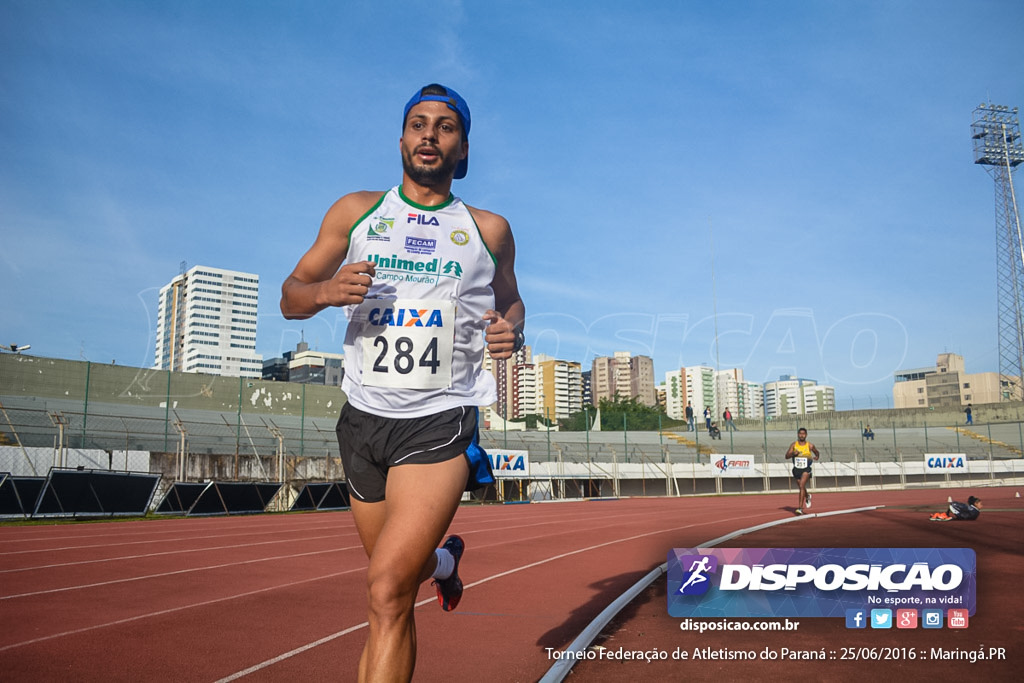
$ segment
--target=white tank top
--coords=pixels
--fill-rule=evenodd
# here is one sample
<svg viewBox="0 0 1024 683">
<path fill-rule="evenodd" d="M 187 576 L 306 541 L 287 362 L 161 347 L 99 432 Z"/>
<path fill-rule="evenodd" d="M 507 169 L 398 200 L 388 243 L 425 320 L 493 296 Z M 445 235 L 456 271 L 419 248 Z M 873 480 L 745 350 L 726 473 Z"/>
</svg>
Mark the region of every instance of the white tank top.
<svg viewBox="0 0 1024 683">
<path fill-rule="evenodd" d="M 495 272 L 495 259 L 484 242 L 475 221 L 461 200 L 453 196 L 441 206 L 428 207 L 416 204 L 404 196 L 398 186 L 386 192 L 378 203 L 352 226 L 346 262 L 373 261 L 377 271 L 363 304 L 343 307 L 349 320 L 344 344 L 345 372 L 342 388 L 355 408 L 384 417 L 403 418 L 421 417 L 464 405 L 485 406 L 497 400 L 494 378 L 483 369 L 485 311 L 494 307 L 494 295 L 491 286 Z"/>
</svg>

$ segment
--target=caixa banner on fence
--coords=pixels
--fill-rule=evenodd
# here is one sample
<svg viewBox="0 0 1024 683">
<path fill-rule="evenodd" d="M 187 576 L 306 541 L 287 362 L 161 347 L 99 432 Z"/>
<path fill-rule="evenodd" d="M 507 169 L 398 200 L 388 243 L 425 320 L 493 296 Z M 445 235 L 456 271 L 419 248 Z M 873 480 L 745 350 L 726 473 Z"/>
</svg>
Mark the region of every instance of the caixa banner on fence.
<svg viewBox="0 0 1024 683">
<path fill-rule="evenodd" d="M 754 473 L 754 455 L 734 455 L 724 455 L 712 459 L 712 463 L 716 474 L 723 476 L 748 476 Z"/>
<path fill-rule="evenodd" d="M 951 453 L 929 454 L 924 454 L 926 471 L 931 473 L 938 472 L 942 472 L 959 473 L 966 472 L 968 468 L 968 461 L 965 453 Z"/>
<path fill-rule="evenodd" d="M 848 609 L 860 610 L 902 608 L 954 608 L 968 610 L 972 617 L 976 611 L 976 558 L 974 550 L 967 548 L 694 548 L 669 550 L 667 569 L 668 614 L 675 617 L 843 617 Z"/>
<path fill-rule="evenodd" d="M 530 473 L 529 451 L 523 450 L 488 449 L 488 454 L 495 477 L 527 477 Z"/>
</svg>

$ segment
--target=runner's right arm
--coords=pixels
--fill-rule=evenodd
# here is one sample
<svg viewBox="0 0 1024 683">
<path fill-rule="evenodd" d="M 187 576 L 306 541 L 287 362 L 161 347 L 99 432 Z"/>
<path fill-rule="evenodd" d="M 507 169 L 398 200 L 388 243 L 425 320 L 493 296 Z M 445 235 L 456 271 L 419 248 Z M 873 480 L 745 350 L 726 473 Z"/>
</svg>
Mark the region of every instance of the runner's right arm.
<svg viewBox="0 0 1024 683">
<path fill-rule="evenodd" d="M 381 197 L 382 192 L 357 192 L 342 197 L 327 212 L 315 242 L 299 261 L 295 269 L 282 284 L 281 311 L 286 319 L 305 319 L 328 307 L 361 303 L 371 284 L 376 271 L 372 262 L 343 263 L 347 254 L 349 232 L 354 225 Z"/>
</svg>

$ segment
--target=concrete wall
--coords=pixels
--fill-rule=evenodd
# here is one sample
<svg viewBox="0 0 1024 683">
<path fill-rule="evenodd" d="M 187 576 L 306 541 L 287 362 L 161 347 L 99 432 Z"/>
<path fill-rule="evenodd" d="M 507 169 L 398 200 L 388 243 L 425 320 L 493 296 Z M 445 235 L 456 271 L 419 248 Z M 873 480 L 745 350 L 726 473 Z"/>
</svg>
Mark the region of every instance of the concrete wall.
<svg viewBox="0 0 1024 683">
<path fill-rule="evenodd" d="M 877 409 L 846 411 L 837 411 L 773 418 L 766 423 L 768 431 L 796 431 L 801 425 L 809 430 L 840 429 L 860 429 L 868 423 L 874 431 L 894 427 L 901 428 L 964 425 L 966 416 L 961 409 L 904 408 L 900 409 Z M 1017 422 L 1024 418 L 1024 402 L 1004 402 L 990 404 L 972 405 L 974 424 Z M 762 429 L 761 420 L 737 420 L 736 425 L 745 430 Z"/>
<path fill-rule="evenodd" d="M 346 398 L 338 387 L 277 382 L 254 379 L 179 372 L 37 357 L 20 354 L 0 354 L 0 396 L 82 401 L 82 412 L 87 412 L 88 402 L 174 409 L 250 413 L 270 415 L 305 415 L 311 417 L 336 417 Z"/>
</svg>

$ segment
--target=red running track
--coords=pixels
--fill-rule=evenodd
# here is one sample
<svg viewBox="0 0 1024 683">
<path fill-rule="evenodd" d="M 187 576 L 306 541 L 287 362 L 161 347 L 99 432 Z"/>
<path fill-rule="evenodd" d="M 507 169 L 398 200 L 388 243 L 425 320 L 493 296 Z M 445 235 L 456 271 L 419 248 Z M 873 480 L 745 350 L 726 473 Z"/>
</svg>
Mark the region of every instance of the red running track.
<svg viewBox="0 0 1024 683">
<path fill-rule="evenodd" d="M 365 558 L 348 512 L 0 527 L 0 679 L 16 681 L 209 681 L 352 680 L 365 636 Z M 793 495 L 627 500 L 460 508 L 451 529 L 468 542 L 460 573 L 468 589 L 456 613 L 442 613 L 429 585 L 422 586 L 417 614 L 419 648 L 416 680 L 536 681 L 552 666 L 547 648 L 563 649 L 605 606 L 664 560 L 670 547 L 692 547 L 734 531 L 791 516 Z M 821 494 L 815 498 L 815 512 L 873 504 L 905 506 L 903 512 L 881 512 L 885 525 L 865 527 L 861 545 L 953 545 L 976 545 L 979 557 L 979 614 L 964 633 L 976 648 L 985 628 L 1012 627 L 1000 636 L 1020 643 L 1020 600 L 1011 581 L 1006 596 L 981 599 L 989 567 L 1007 560 L 1018 575 L 1022 550 L 1019 532 L 1011 543 L 976 532 L 998 529 L 1001 513 L 992 509 L 996 489 L 983 491 L 988 508 L 974 525 L 929 523 L 922 509 L 942 509 L 948 491 L 881 492 L 866 494 Z M 836 529 L 859 526 L 860 514 L 802 520 L 743 538 L 744 545 L 844 545 Z M 632 619 L 644 620 L 646 630 L 674 646 L 681 642 L 677 619 L 668 618 L 662 597 L 630 609 L 617 623 L 624 639 Z M 654 673 L 654 669 L 632 670 L 588 663 L 571 674 L 576 680 L 621 680 Z M 1019 511 L 1010 491 L 1000 490 L 999 503 Z M 691 677 L 703 669 L 675 669 L 665 675 Z M 1001 640 L 996 629 L 986 646 Z M 809 662 L 785 668 L 789 675 Z M 826 674 L 821 664 L 805 670 Z M 716 674 L 743 672 L 719 667 Z"/>
</svg>

